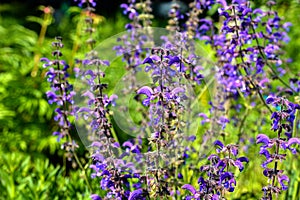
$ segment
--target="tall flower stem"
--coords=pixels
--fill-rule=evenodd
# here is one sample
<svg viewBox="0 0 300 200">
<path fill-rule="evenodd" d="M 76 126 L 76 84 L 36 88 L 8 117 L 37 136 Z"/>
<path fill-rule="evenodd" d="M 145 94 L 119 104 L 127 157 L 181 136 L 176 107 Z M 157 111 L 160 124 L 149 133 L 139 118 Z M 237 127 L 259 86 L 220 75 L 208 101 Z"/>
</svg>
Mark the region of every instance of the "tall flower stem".
<svg viewBox="0 0 300 200">
<path fill-rule="evenodd" d="M 87 185 L 90 192 L 92 192 L 92 189 L 88 180 L 86 170 L 83 166 L 80 160 L 77 155 L 75 147 L 75 145 L 73 142 L 72 136 L 71 135 L 69 131 L 70 130 L 67 130 L 67 134 L 69 141 L 72 145 L 72 154 L 74 157 L 76 162 L 79 166 L 79 167 L 82 171 L 84 179 Z M 64 123 L 64 127 L 67 127 L 68 125 L 68 118 L 66 112 L 64 112 L 63 111 Z M 59 90 L 60 88 L 60 93 L 62 97 L 66 96 L 64 89 L 60 85 Z M 65 111 L 67 111 L 68 110 L 67 103 L 66 101 L 63 101 L 63 107 Z M 62 79 L 61 74 L 58 75 L 59 81 L 61 84 L 63 80 Z M 56 63 L 58 71 L 61 71 L 59 62 Z M 56 54 L 56 58 L 58 61 L 59 57 L 59 54 Z M 57 50 L 59 50 L 58 48 Z"/>
<path fill-rule="evenodd" d="M 238 138 L 237 142 L 239 142 L 242 136 L 242 131 L 244 127 L 244 125 L 248 116 L 249 116 L 249 108 L 247 107 L 245 111 L 244 115 L 241 121 L 238 131 Z"/>
<path fill-rule="evenodd" d="M 275 155 L 279 155 L 280 142 L 279 141 L 281 137 L 282 127 L 281 129 L 282 125 L 282 118 L 280 115 L 279 123 L 279 127 L 277 136 L 276 145 Z M 278 165 L 278 161 L 279 160 L 275 159 L 273 177 L 272 181 L 272 185 L 273 187 L 275 186 L 275 182 L 278 170 L 277 171 Z M 281 99 L 280 105 L 281 103 L 280 109 L 280 113 L 282 113 L 284 104 L 283 99 Z M 272 189 L 271 191 L 270 190 L 272 196 Z"/>
</svg>

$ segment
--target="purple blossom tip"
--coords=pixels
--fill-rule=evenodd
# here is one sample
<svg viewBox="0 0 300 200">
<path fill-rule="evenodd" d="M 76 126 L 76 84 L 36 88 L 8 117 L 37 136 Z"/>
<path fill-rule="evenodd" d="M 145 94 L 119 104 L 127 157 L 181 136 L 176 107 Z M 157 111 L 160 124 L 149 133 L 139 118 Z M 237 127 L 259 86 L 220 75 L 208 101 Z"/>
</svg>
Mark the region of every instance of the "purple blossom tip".
<svg viewBox="0 0 300 200">
<path fill-rule="evenodd" d="M 225 173 L 221 174 L 220 180 L 221 182 L 226 179 L 230 179 L 233 178 L 233 174 L 229 172 L 223 172 Z"/>
<path fill-rule="evenodd" d="M 177 175 L 178 179 L 183 179 L 183 175 L 180 173 L 178 173 L 178 177 Z"/>
<path fill-rule="evenodd" d="M 128 5 L 124 3 L 120 5 L 120 8 L 127 9 L 128 7 Z"/>
<path fill-rule="evenodd" d="M 196 193 L 196 190 L 193 186 L 189 184 L 186 184 L 182 186 L 182 190 L 183 189 L 189 190 L 192 194 L 194 194 Z"/>
<path fill-rule="evenodd" d="M 49 62 L 50 60 L 48 58 L 44 57 L 39 60 L 42 62 Z"/>
<path fill-rule="evenodd" d="M 175 56 L 170 59 L 168 65 L 169 63 L 169 67 L 170 66 L 175 63 L 179 63 L 180 62 L 180 58 L 177 56 Z"/>
<path fill-rule="evenodd" d="M 130 195 L 128 199 L 129 200 L 138 200 L 143 199 L 143 190 L 142 189 L 138 189 L 130 193 Z"/>
<path fill-rule="evenodd" d="M 196 140 L 196 136 L 194 135 L 190 135 L 192 136 L 189 136 L 187 140 L 190 141 L 195 141 Z"/>
<path fill-rule="evenodd" d="M 219 146 L 221 148 L 225 147 L 224 146 L 222 142 L 218 140 L 217 139 L 214 143 L 215 146 Z"/>
<path fill-rule="evenodd" d="M 172 92 L 173 95 L 177 95 L 176 94 L 181 92 L 182 93 L 186 91 L 184 89 L 180 87 L 177 87 L 173 89 Z"/>
<path fill-rule="evenodd" d="M 96 194 L 92 194 L 91 196 L 90 194 L 90 198 L 93 200 L 102 200 L 101 197 Z"/>
<path fill-rule="evenodd" d="M 113 143 L 112 146 L 116 148 L 120 148 L 120 144 L 117 142 Z"/>
<path fill-rule="evenodd" d="M 129 141 L 127 141 L 122 144 L 123 147 L 129 147 L 130 148 L 134 145 Z"/>
<path fill-rule="evenodd" d="M 234 162 L 234 166 L 238 167 L 240 172 L 243 171 L 244 167 L 241 161 L 237 160 Z"/>
<path fill-rule="evenodd" d="M 153 60 L 149 57 L 148 57 L 146 58 L 145 58 L 142 64 L 147 64 L 145 63 L 152 64 L 153 64 Z"/>
<path fill-rule="evenodd" d="M 103 65 L 108 66 L 110 65 L 110 62 L 107 60 L 103 60 Z"/>
<path fill-rule="evenodd" d="M 247 157 L 241 157 L 237 159 L 241 162 L 247 162 L 248 164 L 249 160 Z"/>
<path fill-rule="evenodd" d="M 258 136 L 257 134 L 256 140 L 256 144 L 263 143 L 266 145 L 268 145 L 270 141 L 269 137 L 264 134 L 259 134 Z"/>
<path fill-rule="evenodd" d="M 266 100 L 266 103 L 269 104 L 273 103 L 275 100 L 275 98 L 271 96 L 268 96 Z"/>
<path fill-rule="evenodd" d="M 144 94 L 148 97 L 152 97 L 151 96 L 153 93 L 152 87 L 151 89 L 149 86 L 144 86 L 138 90 L 137 93 L 140 94 Z"/>
<path fill-rule="evenodd" d="M 294 144 L 296 144 L 300 145 L 300 139 L 298 138 L 290 138 L 288 142 L 288 146 L 290 146 Z"/>
<path fill-rule="evenodd" d="M 278 176 L 278 180 L 281 186 L 282 186 L 282 190 L 287 190 L 288 188 L 288 186 L 283 183 L 286 182 L 287 182 L 288 184 L 289 180 L 288 176 L 284 175 L 280 175 L 282 176 Z"/>
<path fill-rule="evenodd" d="M 91 145 L 91 147 L 100 147 L 98 148 L 102 147 L 102 143 L 97 141 L 94 141 Z"/>
</svg>

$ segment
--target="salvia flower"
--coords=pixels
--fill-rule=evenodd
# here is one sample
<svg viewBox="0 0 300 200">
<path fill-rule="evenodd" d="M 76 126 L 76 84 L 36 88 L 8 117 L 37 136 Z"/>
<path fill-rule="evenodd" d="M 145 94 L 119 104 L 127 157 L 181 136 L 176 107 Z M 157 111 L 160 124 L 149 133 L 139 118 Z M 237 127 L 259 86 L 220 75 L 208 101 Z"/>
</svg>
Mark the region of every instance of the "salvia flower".
<svg viewBox="0 0 300 200">
<path fill-rule="evenodd" d="M 233 172 L 231 172 L 232 168 L 238 168 L 241 173 L 244 169 L 244 163 L 248 163 L 249 161 L 247 157 L 238 157 L 238 146 L 233 144 L 224 145 L 221 141 L 217 140 L 213 143 L 217 148 L 216 150 L 218 154 L 213 154 L 208 157 L 209 165 L 203 165 L 199 170 L 205 174 L 207 178 L 202 176 L 198 179 L 199 189 L 200 190 L 196 190 L 192 185 L 188 184 L 183 185 L 182 189 L 188 190 L 192 195 L 187 196 L 186 199 L 218 199 L 222 199 L 225 191 L 233 192 L 236 186 L 236 178 Z M 222 158 L 222 154 L 224 157 Z"/>
<path fill-rule="evenodd" d="M 69 152 L 67 154 L 70 160 L 72 155 L 72 153 L 77 146 L 71 138 L 70 131 L 72 126 L 69 117 L 74 115 L 74 111 L 72 105 L 74 104 L 73 97 L 75 94 L 73 87 L 69 82 L 68 64 L 64 60 L 60 60 L 63 55 L 60 49 L 63 48 L 62 38 L 58 36 L 52 44 L 54 51 L 52 52 L 53 60 L 49 60 L 48 58 L 42 58 L 41 61 L 44 62 L 43 66 L 49 70 L 46 73 L 47 80 L 51 86 L 51 90 L 46 92 L 49 104 L 56 104 L 55 114 L 54 119 L 57 123 L 59 127 L 59 131 L 55 131 L 53 134 L 57 136 L 59 140 L 63 138 L 68 137 L 67 141 L 61 147 Z"/>
<path fill-rule="evenodd" d="M 186 152 L 190 150 L 183 145 L 183 141 L 192 141 L 196 139 L 192 136 L 183 136 L 183 127 L 182 125 L 184 121 L 183 115 L 184 111 L 184 102 L 187 100 L 185 87 L 180 84 L 178 74 L 181 73 L 180 67 L 173 68 L 180 63 L 182 59 L 171 50 L 159 47 L 152 49 L 152 54 L 144 59 L 145 69 L 146 72 L 151 73 L 152 83 L 150 86 L 143 86 L 137 90 L 137 94 L 141 96 L 143 105 L 149 107 L 149 118 L 150 120 L 148 124 L 152 132 L 151 137 L 148 138 L 151 149 L 147 152 L 148 160 L 148 169 L 152 175 L 147 177 L 150 186 L 149 190 L 149 196 L 155 198 L 172 195 L 177 195 L 177 190 L 172 186 L 176 186 L 176 180 L 181 180 L 185 177 L 180 172 L 176 172 L 175 169 L 180 167 L 185 163 L 184 159 L 188 158 L 188 154 Z M 183 161 L 179 162 L 178 159 Z"/>
<path fill-rule="evenodd" d="M 277 138 L 270 139 L 267 135 L 263 134 L 257 135 L 256 142 L 258 144 L 262 144 L 260 148 L 260 154 L 264 156 L 267 159 L 261 164 L 264 169 L 263 173 L 269 180 L 269 184 L 262 189 L 264 193 L 262 199 L 267 200 L 272 199 L 273 195 L 277 196 L 284 190 L 288 189 L 288 185 L 289 180 L 288 176 L 284 174 L 284 171 L 278 169 L 280 163 L 284 160 L 286 160 L 286 151 L 288 150 L 295 154 L 297 153 L 295 146 L 300 145 L 300 139 L 292 136 L 293 125 L 295 117 L 295 110 L 300 108 L 300 106 L 289 101 L 283 97 L 270 96 L 266 99 L 266 103 L 274 106 L 279 107 L 279 111 L 273 112 L 271 116 L 272 124 L 271 130 L 277 133 Z M 271 163 L 274 163 L 274 167 L 271 169 Z M 284 135 L 281 133 L 285 133 Z"/>
</svg>

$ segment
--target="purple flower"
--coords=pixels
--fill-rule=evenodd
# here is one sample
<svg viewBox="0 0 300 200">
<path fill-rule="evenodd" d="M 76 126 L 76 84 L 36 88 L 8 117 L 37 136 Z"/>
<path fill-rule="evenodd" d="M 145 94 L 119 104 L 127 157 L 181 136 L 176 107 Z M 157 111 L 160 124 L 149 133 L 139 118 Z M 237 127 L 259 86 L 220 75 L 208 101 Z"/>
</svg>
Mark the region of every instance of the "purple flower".
<svg viewBox="0 0 300 200">
<path fill-rule="evenodd" d="M 186 184 L 181 187 L 181 188 L 189 191 L 194 195 L 196 193 L 196 189 L 191 185 L 190 184 Z"/>
<path fill-rule="evenodd" d="M 270 141 L 269 137 L 264 134 L 258 134 L 256 140 L 257 138 L 256 142 L 257 144 L 262 143 L 266 146 L 268 145 Z"/>
<path fill-rule="evenodd" d="M 103 199 L 96 194 L 93 194 L 89 197 L 93 200 L 101 200 Z"/>
<path fill-rule="evenodd" d="M 180 62 L 180 58 L 177 56 L 173 56 L 175 57 L 171 57 L 168 64 L 169 64 L 169 66 L 173 65 L 175 63 L 179 63 Z"/>
<path fill-rule="evenodd" d="M 280 184 L 282 188 L 282 190 L 287 190 L 288 188 L 288 186 L 283 183 L 285 182 L 289 182 L 289 180 L 288 176 L 284 175 L 279 175 L 278 177 L 278 181 Z"/>
<path fill-rule="evenodd" d="M 298 138 L 290 138 L 288 141 L 287 145 L 289 150 L 294 154 L 298 153 L 297 152 L 296 148 L 293 148 L 290 146 L 294 146 L 292 145 L 296 144 L 300 145 L 300 139 Z"/>
<path fill-rule="evenodd" d="M 300 145 L 300 139 L 298 138 L 290 138 L 288 142 L 288 146 L 290 147 L 291 145 L 296 144 Z"/>
<path fill-rule="evenodd" d="M 96 5 L 96 0 L 74 0 L 74 2 L 78 2 L 78 6 L 81 7 L 85 4 L 87 4 L 93 7 L 97 6 Z"/>
<path fill-rule="evenodd" d="M 224 146 L 224 145 L 221 141 L 217 140 L 214 142 L 214 145 L 218 146 L 222 149 Z"/>
<path fill-rule="evenodd" d="M 273 112 L 271 116 L 272 122 L 272 126 L 271 130 L 277 133 L 277 137 L 272 139 L 268 139 L 270 138 L 264 134 L 258 134 L 256 144 L 260 143 L 264 144 L 260 148 L 260 154 L 264 155 L 266 159 L 262 164 L 262 166 L 264 169 L 263 173 L 269 180 L 277 178 L 279 182 L 275 183 L 273 180 L 272 183 L 273 184 L 263 187 L 264 195 L 264 199 L 272 199 L 272 195 L 274 194 L 278 195 L 282 190 L 287 190 L 288 186 L 283 182 L 289 182 L 289 178 L 283 174 L 283 170 L 279 170 L 277 166 L 278 161 L 286 160 L 286 154 L 278 152 L 283 151 L 290 150 L 294 155 L 297 151 L 295 150 L 297 149 L 290 147 L 295 144 L 300 144 L 299 138 L 291 138 L 290 133 L 289 133 L 293 127 L 295 110 L 298 109 L 298 105 L 290 102 L 286 99 L 281 97 L 272 96 L 268 96 L 266 100 L 266 104 L 271 104 L 280 108 L 280 110 Z M 274 170 L 267 167 L 269 163 L 274 163 Z M 281 135 L 284 129 L 286 131 L 285 135 L 288 138 L 285 138 Z M 277 186 L 280 183 L 281 187 Z"/>
<path fill-rule="evenodd" d="M 238 167 L 240 172 L 243 171 L 244 167 L 243 163 L 241 162 L 245 162 L 248 163 L 249 161 L 250 160 L 246 157 L 242 157 L 238 158 L 235 162 L 234 160 L 234 166 Z"/>
<path fill-rule="evenodd" d="M 144 86 L 138 90 L 137 93 L 138 94 L 143 94 L 147 96 L 147 98 L 143 100 L 143 104 L 144 106 L 148 106 L 150 103 L 151 99 L 153 99 L 153 96 L 152 96 L 154 92 L 153 92 L 152 88 L 151 88 L 147 86 Z"/>
<path fill-rule="evenodd" d="M 238 153 L 237 145 L 232 144 L 224 145 L 221 141 L 217 140 L 213 144 L 217 146 L 217 151 L 219 155 L 213 154 L 208 157 L 210 164 L 201 166 L 200 171 L 205 173 L 209 178 L 205 179 L 201 176 L 198 181 L 200 187 L 199 192 L 193 190 L 193 195 L 192 197 L 201 199 L 208 196 L 214 199 L 222 198 L 220 191 L 224 191 L 233 192 L 235 188 L 236 184 L 236 180 L 234 174 L 230 170 L 232 166 L 237 167 L 240 171 L 240 172 L 244 170 L 244 163 L 248 163 L 249 161 L 247 157 L 232 158 L 234 156 L 227 156 L 232 154 L 236 157 Z M 191 186 L 187 185 L 186 188 L 190 188 L 192 190 Z M 219 192 L 214 192 L 218 190 Z"/>
<path fill-rule="evenodd" d="M 146 199 L 143 195 L 143 190 L 142 189 L 138 189 L 130 193 L 130 195 L 128 199 L 129 200 L 139 200 Z"/>
<path fill-rule="evenodd" d="M 177 178 L 179 179 L 183 179 L 183 175 L 180 173 L 178 173 Z"/>
<path fill-rule="evenodd" d="M 45 62 L 44 67 L 47 67 L 48 71 L 46 73 L 47 81 L 50 82 L 51 90 L 47 91 L 46 94 L 49 104 L 56 104 L 57 108 L 55 110 L 56 116 L 55 114 L 54 120 L 57 121 L 60 130 L 54 132 L 54 135 L 58 136 L 58 140 L 65 137 L 65 136 L 70 134 L 71 124 L 69 120 L 69 116 L 72 116 L 74 113 L 71 107 L 72 104 L 74 104 L 73 98 L 75 94 L 73 90 L 73 86 L 68 82 L 69 76 L 67 70 L 69 67 L 64 60 L 59 60 L 62 55 L 60 49 L 63 48 L 62 39 L 59 35 L 51 45 L 55 48 L 52 54 L 54 58 L 51 60 L 47 58 L 41 58 L 41 62 Z M 73 141 L 67 141 L 61 146 L 65 149 L 73 148 L 77 146 Z M 70 152 L 69 156 L 73 155 Z"/>
</svg>

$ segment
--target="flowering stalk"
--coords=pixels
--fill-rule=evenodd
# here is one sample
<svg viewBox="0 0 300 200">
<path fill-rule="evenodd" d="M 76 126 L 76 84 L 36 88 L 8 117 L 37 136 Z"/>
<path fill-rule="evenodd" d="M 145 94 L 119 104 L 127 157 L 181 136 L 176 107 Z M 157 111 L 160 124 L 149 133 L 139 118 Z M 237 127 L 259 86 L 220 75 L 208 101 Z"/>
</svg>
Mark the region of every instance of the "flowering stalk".
<svg viewBox="0 0 300 200">
<path fill-rule="evenodd" d="M 288 186 L 284 184 L 289 182 L 288 176 L 284 174 L 284 170 L 279 170 L 279 161 L 281 162 L 286 159 L 286 153 L 280 153 L 289 150 L 294 154 L 298 151 L 292 145 L 296 144 L 300 145 L 300 139 L 295 137 L 291 137 L 291 133 L 294 127 L 295 112 L 300 109 L 299 105 L 293 103 L 282 97 L 269 96 L 267 99 L 267 103 L 276 106 L 280 106 L 280 111 L 274 111 L 271 117 L 272 121 L 272 126 L 271 130 L 278 133 L 276 138 L 270 139 L 267 135 L 263 134 L 259 134 L 257 137 L 256 143 L 260 143 L 264 144 L 260 148 L 260 154 L 265 156 L 267 160 L 261 165 L 264 169 L 263 174 L 269 179 L 270 183 L 266 186 L 263 187 L 264 195 L 262 198 L 264 200 L 271 200 L 275 194 L 277 197 L 281 192 L 288 189 Z M 275 163 L 273 168 L 268 167 L 271 163 Z M 283 135 L 282 133 L 286 133 Z"/>
<path fill-rule="evenodd" d="M 42 58 L 41 61 L 46 63 L 42 67 L 50 67 L 46 74 L 48 82 L 50 82 L 51 86 L 51 90 L 46 93 L 48 100 L 49 104 L 55 104 L 59 107 L 55 111 L 57 115 L 53 118 L 57 121 L 61 131 L 54 132 L 53 134 L 58 136 L 58 140 L 63 139 L 61 138 L 70 137 L 67 139 L 71 139 L 70 131 L 71 127 L 71 123 L 69 120 L 68 116 L 72 116 L 74 113 L 70 111 L 70 107 L 74 102 L 72 97 L 76 94 L 73 90 L 73 87 L 68 81 L 69 74 L 68 74 L 67 70 L 69 67 L 64 60 L 59 60 L 62 55 L 60 50 L 63 46 L 61 37 L 56 37 L 55 40 L 57 40 L 51 44 L 56 49 L 52 53 L 54 60 L 50 60 L 47 58 Z M 74 149 L 73 142 L 69 143 L 67 142 L 62 146 L 64 150 L 68 145 L 73 151 Z M 71 158 L 71 153 L 69 158 Z"/>
<path fill-rule="evenodd" d="M 88 181 L 86 175 L 85 170 L 82 165 L 76 153 L 76 149 L 78 146 L 74 140 L 73 140 L 70 132 L 72 127 L 69 117 L 75 116 L 75 108 L 70 107 L 74 104 L 73 97 L 75 94 L 73 87 L 68 81 L 69 74 L 68 74 L 67 70 L 69 67 L 64 60 L 59 60 L 63 55 L 59 49 L 63 48 L 62 38 L 58 36 L 52 44 L 55 49 L 52 53 L 54 60 L 50 60 L 46 58 L 43 58 L 40 60 L 46 63 L 42 67 L 50 67 L 46 75 L 48 77 L 47 81 L 51 83 L 51 90 L 46 93 L 48 99 L 49 105 L 54 103 L 59 107 L 55 109 L 56 115 L 53 120 L 57 121 L 60 128 L 60 130 L 53 133 L 54 135 L 58 136 L 58 142 L 62 139 L 67 139 L 62 145 L 62 149 L 66 149 L 68 160 L 71 161 L 73 156 L 75 158 L 76 162 L 82 170 L 84 174 L 85 180 L 89 189 L 91 189 Z"/>
<path fill-rule="evenodd" d="M 151 146 L 151 148 L 147 153 L 148 157 L 149 167 L 153 165 L 153 169 L 149 168 L 151 176 L 147 177 L 151 187 L 149 190 L 150 197 L 160 197 L 173 196 L 176 198 L 180 183 L 178 183 L 178 179 L 184 178 L 180 172 L 181 167 L 185 164 L 184 160 L 187 156 L 186 152 L 188 148 L 184 146 L 184 141 L 191 141 L 195 140 L 195 136 L 185 136 L 183 131 L 185 122 L 184 113 L 185 108 L 184 103 L 187 99 L 185 90 L 182 84 L 178 83 L 180 70 L 180 58 L 178 56 L 168 49 L 160 48 L 153 48 L 152 52 L 153 54 L 145 59 L 143 63 L 147 64 L 145 68 L 145 72 L 151 72 L 153 83 L 152 87 L 146 86 L 141 87 L 137 92 L 140 95 L 146 95 L 146 97 L 143 101 L 143 105 L 149 106 L 149 116 L 150 120 L 149 124 L 152 129 L 152 133 L 151 138 L 148 139 Z M 175 71 L 173 66 L 177 66 Z M 150 150 L 154 148 L 153 152 Z"/>
<path fill-rule="evenodd" d="M 101 189 L 106 191 L 105 199 L 111 199 L 111 198 L 119 200 L 124 199 L 132 199 L 137 198 L 140 194 L 144 194 L 143 189 L 139 190 L 143 182 L 143 179 L 139 180 L 140 176 L 134 168 L 133 163 L 127 158 L 130 153 L 135 153 L 138 160 L 140 148 L 132 142 L 128 141 L 122 145 L 126 150 L 126 152 L 121 154 L 122 150 L 118 141 L 118 137 L 114 133 L 109 119 L 110 115 L 109 106 L 113 106 L 118 96 L 114 95 L 108 96 L 105 92 L 109 85 L 103 82 L 105 76 L 104 69 L 110 65 L 108 61 L 100 59 L 97 51 L 93 50 L 94 46 L 96 42 L 93 38 L 93 34 L 95 30 L 93 26 L 92 12 L 94 11 L 93 4 L 90 2 L 83 2 L 87 4 L 86 10 L 87 10 L 86 26 L 85 31 L 89 37 L 86 42 L 90 50 L 83 60 L 76 61 L 83 66 L 76 69 L 82 80 L 88 85 L 88 89 L 82 93 L 82 96 L 87 98 L 86 102 L 87 106 L 81 107 L 78 111 L 78 115 L 83 115 L 90 125 L 88 129 L 89 133 L 88 137 L 92 144 L 90 145 L 92 153 L 92 163 L 90 166 L 93 170 L 92 178 L 101 178 L 100 185 Z M 91 194 L 91 199 L 101 199 L 99 195 L 95 194 Z"/>
</svg>

